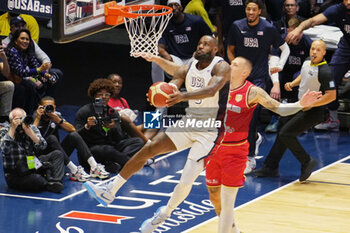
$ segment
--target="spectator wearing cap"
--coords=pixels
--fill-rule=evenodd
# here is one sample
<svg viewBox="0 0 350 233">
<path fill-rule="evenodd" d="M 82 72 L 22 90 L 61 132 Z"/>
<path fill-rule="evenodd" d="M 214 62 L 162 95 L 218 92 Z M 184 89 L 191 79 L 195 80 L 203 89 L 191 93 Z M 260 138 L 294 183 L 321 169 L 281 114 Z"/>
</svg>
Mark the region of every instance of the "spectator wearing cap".
<svg viewBox="0 0 350 233">
<path fill-rule="evenodd" d="M 183 65 L 188 63 L 196 49 L 198 43 L 201 37 L 205 35 L 212 35 L 211 30 L 202 18 L 198 16 L 185 13 L 183 13 L 183 8 L 181 4 L 180 0 L 168 0 L 167 5 L 173 9 L 173 15 L 158 44 L 158 50 L 160 56 L 167 60 L 172 61 L 177 64 Z M 160 81 L 164 81 L 164 71 L 156 64 L 152 62 L 152 80 L 154 83 Z"/>
<path fill-rule="evenodd" d="M 43 92 L 41 96 L 48 96 L 55 97 L 55 94 L 57 89 L 62 81 L 63 76 L 63 72 L 60 69 L 56 68 L 51 68 L 52 66 L 51 60 L 47 54 L 40 48 L 33 38 L 32 39 L 34 47 L 34 55 L 38 61 L 42 64 L 47 64 L 48 69 L 49 73 L 52 77 L 53 83 L 48 83 L 48 84 L 45 91 Z M 17 30 L 24 29 L 28 29 L 27 26 L 26 21 L 20 16 L 16 16 L 18 17 L 13 17 L 10 21 L 10 33 L 6 38 L 2 40 L 2 44 L 5 49 L 9 44 L 13 36 Z"/>
<path fill-rule="evenodd" d="M 30 32 L 33 40 L 37 43 L 38 43 L 39 39 L 39 26 L 36 20 L 33 16 L 24 14 L 20 14 L 20 15 L 13 13 L 8 12 L 3 14 L 0 17 L 0 36 L 4 36 L 5 37 L 9 35 L 11 30 L 11 25 L 10 23 L 11 19 L 15 18 L 19 16 L 25 21 L 26 27 Z M 17 22 L 21 23 L 21 19 Z"/>
</svg>

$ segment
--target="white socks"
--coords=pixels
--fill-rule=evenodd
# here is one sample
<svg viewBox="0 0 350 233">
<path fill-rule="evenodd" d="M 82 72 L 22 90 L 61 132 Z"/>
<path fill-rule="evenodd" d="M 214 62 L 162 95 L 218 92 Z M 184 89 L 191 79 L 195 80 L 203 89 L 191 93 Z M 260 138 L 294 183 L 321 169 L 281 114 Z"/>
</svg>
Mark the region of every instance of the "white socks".
<svg viewBox="0 0 350 233">
<path fill-rule="evenodd" d="M 109 187 L 110 191 L 114 196 L 118 191 L 124 184 L 128 180 L 126 180 L 119 174 L 114 178 L 113 182 L 109 183 L 111 184 Z"/>
<path fill-rule="evenodd" d="M 90 156 L 87 161 L 90 166 L 91 170 L 95 170 L 96 166 L 97 168 L 97 163 L 94 158 L 95 157 Z"/>
<path fill-rule="evenodd" d="M 72 172 L 71 173 L 75 174 L 77 171 L 77 167 L 71 160 L 67 165 L 68 169 Z"/>
<path fill-rule="evenodd" d="M 236 196 L 237 196 L 238 188 L 228 187 L 222 185 L 221 188 L 221 211 L 219 219 L 219 222 L 218 233 L 238 233 L 240 232 L 238 228 L 235 224 L 234 217 L 234 207 Z"/>
<path fill-rule="evenodd" d="M 179 205 L 184 201 L 190 192 L 194 181 L 196 180 L 199 175 L 203 170 L 203 160 L 202 160 L 198 162 L 188 159 L 183 170 L 180 180 L 180 183 L 176 185 L 171 197 L 168 202 L 166 210 L 166 216 L 170 216 L 172 211 Z"/>
</svg>

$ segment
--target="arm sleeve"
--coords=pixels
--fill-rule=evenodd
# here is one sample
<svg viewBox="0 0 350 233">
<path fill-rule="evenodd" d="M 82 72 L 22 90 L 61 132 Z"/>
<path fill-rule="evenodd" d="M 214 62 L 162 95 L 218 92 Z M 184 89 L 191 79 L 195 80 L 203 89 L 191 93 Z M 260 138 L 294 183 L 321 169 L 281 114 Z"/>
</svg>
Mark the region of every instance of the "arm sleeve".
<svg viewBox="0 0 350 233">
<path fill-rule="evenodd" d="M 86 122 L 87 124 L 87 117 L 88 119 L 89 115 L 91 116 L 94 114 L 89 114 L 89 105 L 84 105 L 86 106 L 81 107 L 76 114 L 75 118 L 75 122 L 74 125 L 78 133 L 84 138 L 88 137 L 90 130 L 87 130 L 85 127 Z"/>
<path fill-rule="evenodd" d="M 328 90 L 332 90 L 336 89 L 334 80 L 333 75 L 328 65 L 324 65 L 319 67 L 319 71 L 318 80 L 320 83 L 321 84 L 320 89 L 323 93 Z"/>
<path fill-rule="evenodd" d="M 290 52 L 290 50 L 288 45 L 285 41 L 285 43 L 279 47 L 281 51 L 280 60 L 279 58 L 278 66 L 283 70 L 285 64 L 289 56 Z"/>
<path fill-rule="evenodd" d="M 51 62 L 50 58 L 48 56 L 38 45 L 35 41 L 33 41 L 34 45 L 35 53 L 36 58 L 42 63 L 44 63 Z"/>
<path fill-rule="evenodd" d="M 329 7 L 323 12 L 322 13 L 327 19 L 329 24 L 330 21 L 331 22 L 335 22 L 338 17 L 339 17 L 338 14 L 339 14 L 338 9 L 339 5 L 337 4 L 338 5 L 334 5 Z"/>
<path fill-rule="evenodd" d="M 2 151 L 3 155 L 8 154 L 9 154 L 11 150 L 11 146 L 14 142 L 14 140 L 10 137 L 8 133 L 9 129 L 2 129 L 0 135 L 1 136 L 0 143 L 0 147 Z"/>
<path fill-rule="evenodd" d="M 294 114 L 300 111 L 303 107 L 300 103 L 299 100 L 298 102 L 292 103 L 280 103 L 280 104 L 276 110 L 276 113 L 282 116 L 286 116 Z"/>
<path fill-rule="evenodd" d="M 39 143 L 38 144 L 34 144 L 35 149 L 44 150 L 46 148 L 47 144 L 47 143 L 40 133 L 39 129 L 34 125 L 31 125 L 31 127 L 32 129 L 39 139 Z"/>
<path fill-rule="evenodd" d="M 34 68 L 29 68 L 27 65 L 27 64 L 22 63 L 22 62 L 19 56 L 18 52 L 15 48 L 11 48 L 11 49 L 6 51 L 6 55 L 8 56 L 8 60 L 11 72 L 12 72 L 22 78 L 31 76 L 35 76 L 38 74 L 37 71 L 36 67 Z"/>
<path fill-rule="evenodd" d="M 273 44 L 272 44 L 274 48 L 278 48 L 282 46 L 282 45 L 286 43 L 284 39 L 283 39 L 281 35 L 274 26 L 271 26 L 271 30 L 269 30 L 271 34 L 270 36 L 273 38 Z"/>
</svg>

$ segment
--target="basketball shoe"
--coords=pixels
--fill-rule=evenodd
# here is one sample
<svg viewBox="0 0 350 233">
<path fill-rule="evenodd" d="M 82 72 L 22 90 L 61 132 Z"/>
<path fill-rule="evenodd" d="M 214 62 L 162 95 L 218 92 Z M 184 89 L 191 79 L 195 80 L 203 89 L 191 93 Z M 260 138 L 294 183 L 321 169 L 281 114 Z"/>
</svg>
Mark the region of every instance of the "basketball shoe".
<svg viewBox="0 0 350 233">
<path fill-rule="evenodd" d="M 96 185 L 89 181 L 88 181 L 84 183 L 84 186 L 87 190 L 98 202 L 104 206 L 107 206 L 114 201 L 115 197 L 110 191 L 108 187 L 108 184 L 98 185 Z"/>
<path fill-rule="evenodd" d="M 339 131 L 340 121 L 338 120 L 336 121 L 332 120 L 329 118 L 328 120 L 319 124 L 314 127 L 317 130 L 332 131 L 337 132 Z"/>
<path fill-rule="evenodd" d="M 168 218 L 171 216 L 166 216 L 165 210 L 166 212 L 166 206 L 160 206 L 152 218 L 145 220 L 142 224 L 140 228 L 140 231 L 143 233 L 150 233 L 152 232 Z"/>
<path fill-rule="evenodd" d="M 95 178 L 97 177 L 101 179 L 105 179 L 109 177 L 110 175 L 110 173 L 106 171 L 104 165 L 103 165 L 99 163 L 98 163 L 95 169 L 93 170 L 91 169 L 90 171 L 90 175 Z"/>
<path fill-rule="evenodd" d="M 74 173 L 71 172 L 70 175 L 70 180 L 82 182 L 88 181 L 91 177 L 89 174 L 87 174 L 82 166 L 78 166 L 77 169 L 78 170 Z"/>
</svg>

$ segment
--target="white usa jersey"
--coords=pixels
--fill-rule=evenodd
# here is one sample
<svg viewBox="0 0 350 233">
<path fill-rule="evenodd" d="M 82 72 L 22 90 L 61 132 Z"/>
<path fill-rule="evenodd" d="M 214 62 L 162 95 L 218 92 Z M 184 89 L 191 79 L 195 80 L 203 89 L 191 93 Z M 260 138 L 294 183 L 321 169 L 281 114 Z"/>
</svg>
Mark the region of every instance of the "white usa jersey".
<svg viewBox="0 0 350 233">
<path fill-rule="evenodd" d="M 221 57 L 215 56 L 210 64 L 205 68 L 199 71 L 196 66 L 199 60 L 195 60 L 191 63 L 186 75 L 186 79 L 185 84 L 187 92 L 192 92 L 203 88 L 207 86 L 212 77 L 212 73 L 213 67 L 219 62 L 224 60 Z M 216 118 L 219 106 L 219 91 L 214 96 L 197 100 L 192 99 L 188 101 L 190 106 L 186 109 L 186 112 L 189 116 L 197 118 Z"/>
</svg>

